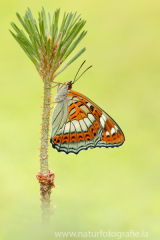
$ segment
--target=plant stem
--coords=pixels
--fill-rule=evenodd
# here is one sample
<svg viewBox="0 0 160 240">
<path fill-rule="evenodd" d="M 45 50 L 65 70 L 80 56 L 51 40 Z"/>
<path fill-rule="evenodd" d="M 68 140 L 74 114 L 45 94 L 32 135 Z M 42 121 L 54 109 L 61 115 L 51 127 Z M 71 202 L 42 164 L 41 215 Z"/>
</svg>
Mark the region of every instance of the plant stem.
<svg viewBox="0 0 160 240">
<path fill-rule="evenodd" d="M 48 174 L 48 147 L 49 129 L 50 111 L 51 93 L 51 88 L 49 88 L 50 86 L 49 81 L 46 80 L 44 83 L 44 93 L 43 100 L 42 119 L 41 139 L 40 156 L 40 172 L 43 176 L 47 176 Z"/>
<path fill-rule="evenodd" d="M 42 206 L 41 204 L 42 212 L 42 222 L 47 224 L 50 220 L 51 211 L 50 210 L 50 200 L 51 188 L 54 187 L 54 174 L 50 169 L 49 171 L 48 160 L 48 142 L 49 134 L 50 114 L 51 93 L 51 81 L 49 81 L 49 77 L 45 77 L 47 78 L 43 78 L 44 84 L 43 109 L 42 107 L 42 123 L 41 136 L 40 157 L 40 171 L 39 173 L 41 177 L 41 179 L 39 179 L 40 185 L 40 190 L 41 200 Z"/>
</svg>

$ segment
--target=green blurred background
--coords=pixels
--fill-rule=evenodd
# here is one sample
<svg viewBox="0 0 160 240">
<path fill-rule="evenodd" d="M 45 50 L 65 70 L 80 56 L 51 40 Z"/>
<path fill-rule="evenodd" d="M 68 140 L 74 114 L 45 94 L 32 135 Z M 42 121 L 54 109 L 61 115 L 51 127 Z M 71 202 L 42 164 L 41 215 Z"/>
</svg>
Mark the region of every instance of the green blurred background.
<svg viewBox="0 0 160 240">
<path fill-rule="evenodd" d="M 0 132 L 0 217 L 0 239 L 4 240 L 40 239 L 47 238 L 54 239 L 54 231 L 75 231 L 79 232 L 88 231 L 106 231 L 122 232 L 131 230 L 148 232 L 150 240 L 157 240 L 160 236 L 160 193 L 159 189 L 160 181 L 159 147 L 160 95 L 160 0 L 136 0 L 132 1 L 124 0 L 99 0 L 79 1 L 73 0 L 37 1 L 1 0 L 0 14 L 1 18 L 0 56 L 0 79 L 1 83 L 0 92 L 1 115 L 0 120 L 1 125 Z M 61 18 L 64 11 L 78 11 L 87 22 L 84 29 L 89 31 L 73 54 L 85 46 L 87 50 L 82 56 L 59 76 L 56 80 L 62 82 L 73 79 L 82 61 L 87 60 L 86 67 L 93 64 L 92 68 L 75 84 L 73 89 L 86 95 L 99 105 L 121 126 L 126 138 L 126 142 L 122 147 L 115 149 L 95 149 L 82 152 L 76 156 L 59 153 L 49 146 L 49 167 L 56 173 L 55 181 L 57 185 L 52 194 L 53 203 L 57 205 L 56 213 L 51 220 L 51 227 L 42 230 L 41 223 L 41 216 L 39 188 L 35 175 L 39 170 L 39 135 L 41 119 L 42 91 L 43 84 L 34 66 L 8 31 L 11 20 L 21 27 L 15 13 L 18 12 L 23 16 L 28 6 L 37 20 L 42 4 L 46 11 L 53 12 L 56 8 L 61 7 Z"/>
</svg>

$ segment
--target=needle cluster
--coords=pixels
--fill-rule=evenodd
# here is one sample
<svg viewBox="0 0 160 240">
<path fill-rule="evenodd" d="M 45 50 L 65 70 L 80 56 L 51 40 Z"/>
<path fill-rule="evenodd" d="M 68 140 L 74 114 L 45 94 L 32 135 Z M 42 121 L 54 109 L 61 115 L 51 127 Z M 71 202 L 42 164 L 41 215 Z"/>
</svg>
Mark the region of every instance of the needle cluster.
<svg viewBox="0 0 160 240">
<path fill-rule="evenodd" d="M 10 31 L 13 36 L 36 67 L 44 82 L 46 77 L 51 81 L 60 73 L 81 55 L 85 50 L 85 48 L 81 49 L 59 72 L 55 73 L 59 67 L 67 58 L 72 52 L 87 33 L 84 29 L 81 33 L 81 31 L 86 22 L 86 21 L 80 18 L 80 15 L 77 15 L 77 13 L 64 13 L 63 19 L 60 28 L 58 23 L 59 21 L 60 9 L 55 10 L 52 16 L 48 12 L 48 20 L 44 9 L 42 6 L 42 10 L 43 11 L 39 12 L 38 23 L 33 17 L 31 10 L 28 8 L 23 19 L 17 12 L 17 16 L 25 31 L 25 32 L 17 27 L 15 23 L 12 22 L 11 24 L 16 33 Z"/>
</svg>

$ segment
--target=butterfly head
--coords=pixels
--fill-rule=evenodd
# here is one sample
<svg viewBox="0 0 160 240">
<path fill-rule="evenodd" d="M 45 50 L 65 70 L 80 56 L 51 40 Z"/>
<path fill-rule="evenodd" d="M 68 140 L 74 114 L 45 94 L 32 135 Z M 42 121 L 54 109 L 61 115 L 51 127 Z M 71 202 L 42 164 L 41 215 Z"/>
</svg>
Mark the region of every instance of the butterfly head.
<svg viewBox="0 0 160 240">
<path fill-rule="evenodd" d="M 70 89 L 71 91 L 72 87 L 73 82 L 72 81 L 69 81 L 64 83 L 67 87 L 69 91 Z"/>
<path fill-rule="evenodd" d="M 58 102 L 57 103 L 62 101 L 66 99 L 66 96 L 69 92 L 72 87 L 72 83 L 73 85 L 72 81 L 67 81 L 69 82 L 64 82 L 66 83 L 62 84 L 62 86 L 57 88 L 57 93 L 54 99 L 54 102 Z"/>
</svg>

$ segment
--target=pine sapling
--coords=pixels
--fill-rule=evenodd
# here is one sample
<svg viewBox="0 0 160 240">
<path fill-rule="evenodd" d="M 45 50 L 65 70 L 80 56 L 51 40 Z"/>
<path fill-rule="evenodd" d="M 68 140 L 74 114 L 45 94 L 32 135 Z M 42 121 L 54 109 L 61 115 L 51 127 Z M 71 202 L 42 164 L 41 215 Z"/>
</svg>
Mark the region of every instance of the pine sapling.
<svg viewBox="0 0 160 240">
<path fill-rule="evenodd" d="M 11 24 L 16 33 L 10 31 L 12 35 L 33 63 L 42 79 L 43 83 L 43 95 L 42 118 L 41 138 L 40 145 L 40 170 L 36 176 L 40 184 L 40 189 L 42 213 L 42 222 L 49 222 L 51 213 L 50 198 L 51 190 L 54 186 L 54 173 L 49 169 L 48 162 L 48 149 L 49 131 L 51 108 L 52 88 L 56 86 L 54 79 L 81 55 L 85 50 L 85 48 L 81 49 L 71 60 L 58 71 L 60 66 L 68 57 L 87 33 L 85 30 L 81 31 L 86 22 L 85 20 L 81 19 L 77 13 L 64 13 L 62 22 L 59 29 L 58 21 L 59 22 L 60 9 L 56 9 L 51 16 L 48 12 L 48 19 L 44 9 L 42 6 L 42 11 L 38 13 L 38 22 L 34 19 L 30 9 L 28 8 L 23 19 L 18 13 L 16 14 L 25 31 L 25 32 L 19 28 L 12 22 Z"/>
</svg>

